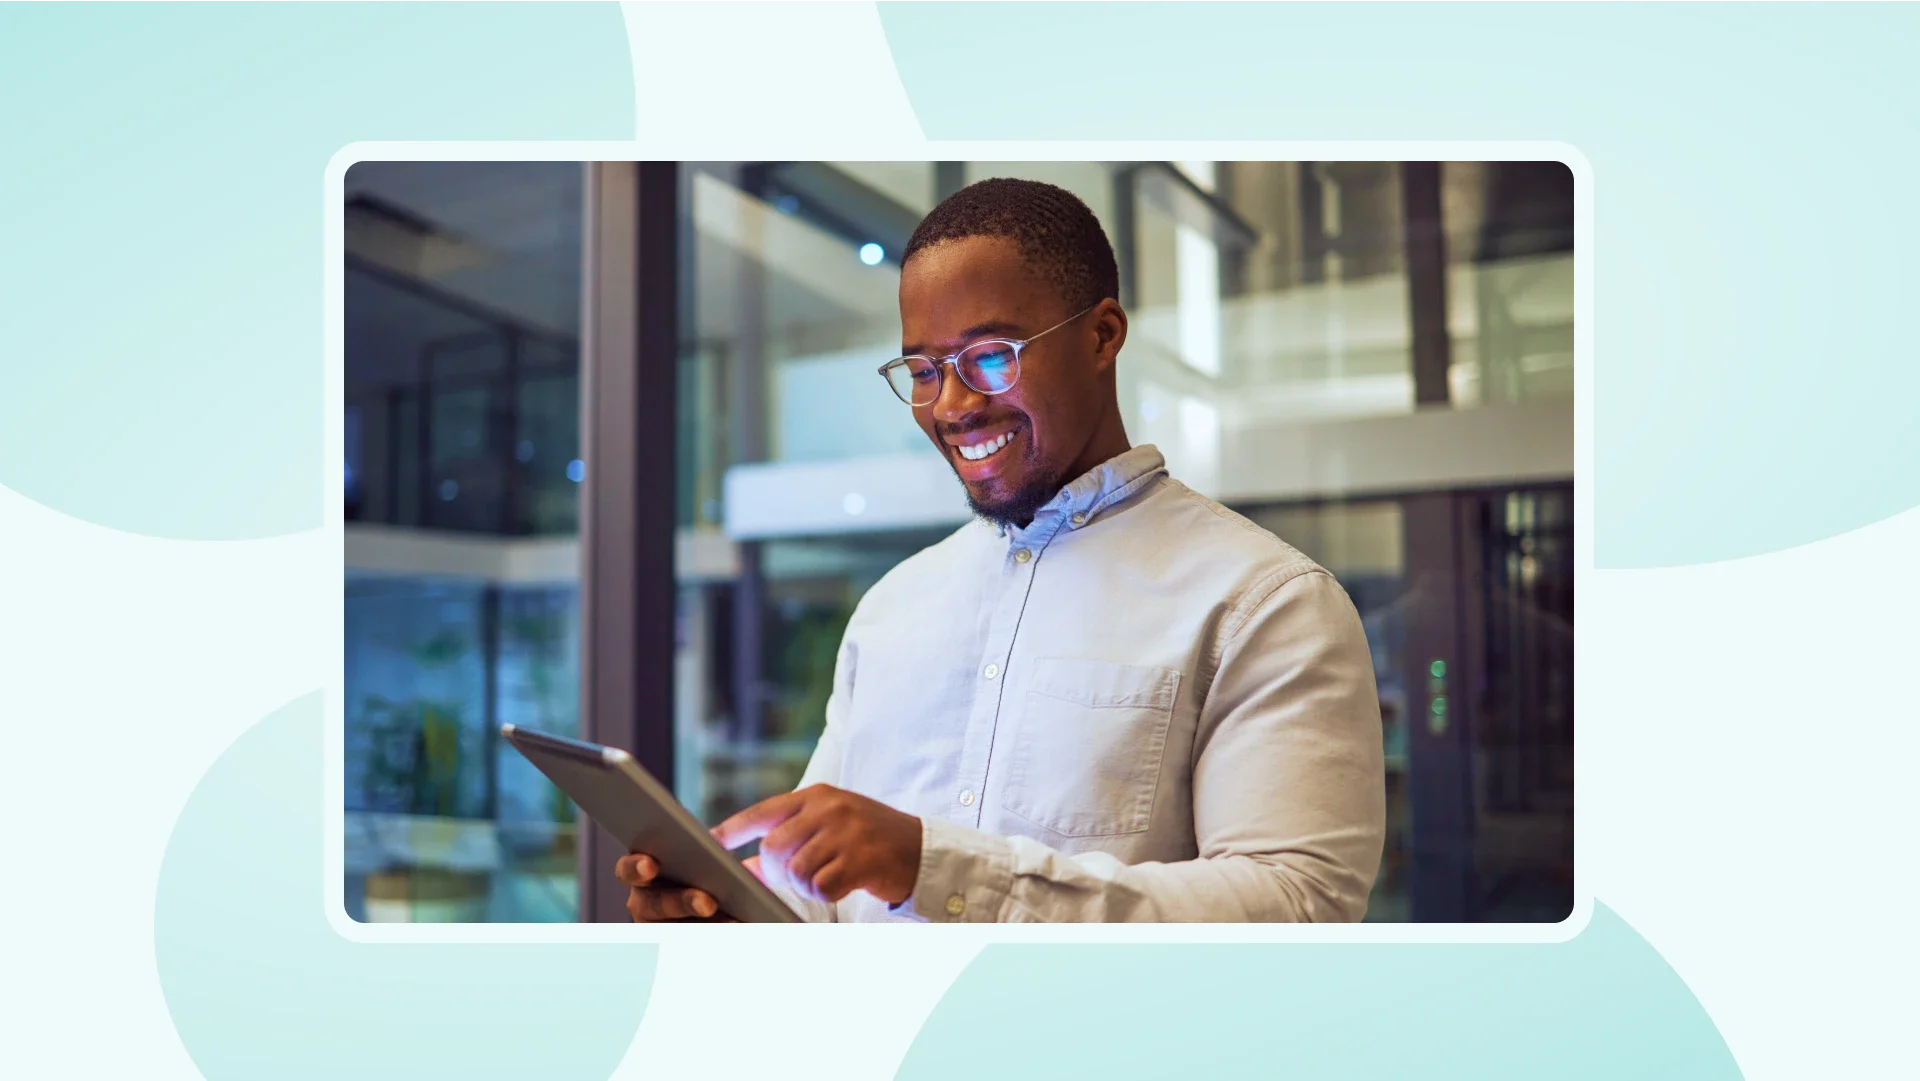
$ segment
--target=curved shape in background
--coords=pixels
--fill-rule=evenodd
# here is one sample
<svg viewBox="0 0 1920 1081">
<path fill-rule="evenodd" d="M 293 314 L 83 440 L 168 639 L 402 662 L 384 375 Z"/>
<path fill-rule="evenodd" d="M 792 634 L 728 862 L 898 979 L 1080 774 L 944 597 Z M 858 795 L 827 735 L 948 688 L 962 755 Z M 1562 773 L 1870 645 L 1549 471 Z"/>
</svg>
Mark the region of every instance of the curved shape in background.
<svg viewBox="0 0 1920 1081">
<path fill-rule="evenodd" d="M 1438 944 L 993 946 L 984 951 L 953 985 L 920 1032 L 897 1076 L 904 1081 L 975 1077 L 987 1052 L 998 1079 L 1231 1077 L 1452 1078 L 1606 1081 L 1624 1077 L 1708 1081 L 1741 1077 L 1731 1054 L 1699 1002 L 1654 949 L 1611 910 L 1596 904 L 1592 920 L 1577 938 L 1562 944 Z"/>
<path fill-rule="evenodd" d="M 1909 462 L 1920 367 L 1908 362 L 1911 258 L 1920 247 L 1920 218 L 1906 212 L 1916 151 L 1900 134 L 1920 122 L 1920 83 L 1907 75 L 1920 8 L 1879 4 L 1846 11 L 1791 5 L 1707 9 L 1618 5 L 1393 6 L 1391 20 L 1367 5 L 998 4 L 881 3 L 881 18 L 909 99 L 931 139 L 1555 140 L 1578 147 L 1595 175 L 1595 343 L 1605 354 L 1594 370 L 1594 565 L 1605 570 L 1708 563 L 1775 551 L 1835 536 L 1920 505 L 1920 470 L 1887 467 Z M 1012 42 L 1031 62 L 1012 78 L 954 78 L 980 55 L 1002 55 Z"/>
<path fill-rule="evenodd" d="M 0 11 L 0 100 L 34 105 L 0 112 L 0 145 L 7 146 L 6 199 L 0 205 L 0 295 L 34 299 L 7 312 L 0 362 L 0 483 L 57 511 L 123 531 L 181 539 L 245 539 L 286 534 L 321 526 L 323 187 L 328 159 L 349 142 L 414 139 L 626 139 L 633 132 L 632 64 L 617 4 L 418 4 L 210 6 L 134 5 L 113 9 L 13 4 Z"/>
<path fill-rule="evenodd" d="M 322 712 L 318 695 L 298 700 L 250 729 L 223 754 L 198 784 L 176 823 L 161 866 L 154 917 L 156 963 L 168 1007 L 185 1048 L 210 1081 L 253 1079 L 418 1078 L 426 1062 L 435 1076 L 600 1081 L 610 1075 L 632 1042 L 651 990 L 658 947 L 648 944 L 365 944 L 339 938 L 322 911 L 321 796 Z"/>
</svg>

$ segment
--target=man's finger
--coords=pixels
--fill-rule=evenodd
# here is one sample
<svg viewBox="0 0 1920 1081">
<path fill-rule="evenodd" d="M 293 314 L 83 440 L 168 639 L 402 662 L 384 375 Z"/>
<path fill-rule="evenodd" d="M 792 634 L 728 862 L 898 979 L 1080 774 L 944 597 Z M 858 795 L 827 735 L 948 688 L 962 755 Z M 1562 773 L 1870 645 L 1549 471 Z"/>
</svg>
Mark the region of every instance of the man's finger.
<svg viewBox="0 0 1920 1081">
<path fill-rule="evenodd" d="M 756 854 L 744 860 L 742 864 L 764 884 L 766 883 L 766 877 L 762 870 L 760 856 Z"/>
<path fill-rule="evenodd" d="M 820 833 L 814 833 L 793 846 L 783 861 L 787 877 L 799 891 L 810 895 L 820 896 L 816 885 L 816 874 L 841 854 L 836 848 L 824 839 Z M 763 842 L 763 851 L 767 850 L 772 838 Z M 791 823 L 780 828 L 782 832 L 791 827 Z"/>
<path fill-rule="evenodd" d="M 658 874 L 658 863 L 649 855 L 637 853 L 621 857 L 616 861 L 615 876 L 618 881 L 631 887 L 647 887 Z"/>
<path fill-rule="evenodd" d="M 760 840 L 759 852 L 763 857 L 775 862 L 786 863 L 820 832 L 823 824 L 821 815 L 806 807 L 767 830 Z"/>
<path fill-rule="evenodd" d="M 689 896 L 700 891 L 675 888 L 650 888 L 636 891 L 638 919 L 642 921 L 659 921 L 683 919 L 693 915 Z"/>
<path fill-rule="evenodd" d="M 712 834 L 724 848 L 732 849 L 765 836 L 769 831 L 800 810 L 806 800 L 803 790 L 773 796 L 735 814 L 712 829 Z"/>
<path fill-rule="evenodd" d="M 793 858 L 818 835 L 822 825 L 816 806 L 804 807 L 771 829 L 761 838 L 759 848 L 762 871 L 767 875 L 770 884 L 810 896 L 810 888 L 803 870 L 797 872 L 792 863 Z"/>
<path fill-rule="evenodd" d="M 855 889 L 854 865 L 843 856 L 837 854 L 827 864 L 817 870 L 812 876 L 813 890 L 816 896 L 829 903 L 837 903 Z"/>
</svg>

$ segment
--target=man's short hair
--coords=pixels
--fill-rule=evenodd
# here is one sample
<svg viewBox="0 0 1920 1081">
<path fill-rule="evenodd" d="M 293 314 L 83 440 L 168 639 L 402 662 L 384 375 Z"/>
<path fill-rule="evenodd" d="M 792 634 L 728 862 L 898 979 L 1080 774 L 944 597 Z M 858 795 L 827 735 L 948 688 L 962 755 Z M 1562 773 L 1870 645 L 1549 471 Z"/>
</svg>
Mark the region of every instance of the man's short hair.
<svg viewBox="0 0 1920 1081">
<path fill-rule="evenodd" d="M 902 259 L 903 266 L 921 251 L 945 241 L 981 236 L 1012 239 L 1030 269 L 1057 289 L 1071 310 L 1078 312 L 1106 298 L 1118 299 L 1119 275 L 1113 249 L 1097 218 L 1081 199 L 1056 185 L 1023 179 L 993 178 L 972 183 L 941 202 L 922 221 L 911 236 Z"/>
</svg>

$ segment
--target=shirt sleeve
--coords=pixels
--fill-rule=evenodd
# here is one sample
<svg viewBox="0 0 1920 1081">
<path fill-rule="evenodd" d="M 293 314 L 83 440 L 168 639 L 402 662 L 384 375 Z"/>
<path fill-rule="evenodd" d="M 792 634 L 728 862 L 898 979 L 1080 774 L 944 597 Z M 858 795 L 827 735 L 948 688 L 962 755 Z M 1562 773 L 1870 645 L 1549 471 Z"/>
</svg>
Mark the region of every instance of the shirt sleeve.
<svg viewBox="0 0 1920 1081">
<path fill-rule="evenodd" d="M 824 728 L 797 788 L 805 788 L 818 783 L 840 787 L 844 754 L 844 715 L 850 698 L 854 673 L 854 656 L 852 648 L 844 641 L 836 658 L 833 688 L 825 708 Z M 771 889 L 808 922 L 837 922 L 837 909 L 833 904 L 801 895 L 775 884 Z"/>
<path fill-rule="evenodd" d="M 1193 811 L 1198 858 L 1179 862 L 1124 864 L 1107 853 L 1065 854 L 1028 837 L 1005 837 L 931 817 L 923 818 L 922 859 L 910 908 L 929 922 L 1128 921 L 1300 922 L 1360 920 L 1379 865 L 1386 826 L 1381 720 L 1370 654 L 1360 620 L 1346 593 L 1329 574 L 1316 568 L 1283 577 L 1226 626 L 1219 664 L 1201 711 L 1193 761 Z"/>
</svg>

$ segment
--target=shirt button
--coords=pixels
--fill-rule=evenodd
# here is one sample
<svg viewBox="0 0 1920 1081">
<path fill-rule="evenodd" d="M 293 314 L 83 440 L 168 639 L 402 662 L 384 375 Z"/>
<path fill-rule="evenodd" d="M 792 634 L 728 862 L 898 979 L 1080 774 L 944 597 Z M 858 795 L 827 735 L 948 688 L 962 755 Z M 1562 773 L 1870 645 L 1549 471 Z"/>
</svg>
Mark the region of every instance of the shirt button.
<svg viewBox="0 0 1920 1081">
<path fill-rule="evenodd" d="M 1020 549 L 1013 554 L 1016 562 L 1024 564 L 1030 561 L 1031 557 L 1031 552 L 1026 549 Z"/>
<path fill-rule="evenodd" d="M 1000 667 L 995 663 L 988 663 L 983 670 L 983 674 L 985 678 L 991 680 L 996 678 L 1000 672 Z"/>
<path fill-rule="evenodd" d="M 971 806 L 975 800 L 975 794 L 970 790 L 963 790 L 959 796 L 959 802 L 964 806 Z"/>
<path fill-rule="evenodd" d="M 1085 524 L 1088 516 L 1084 513 L 1076 513 L 1071 516 L 1071 523 L 1075 526 L 1080 526 Z"/>
<path fill-rule="evenodd" d="M 964 913 L 966 906 L 965 898 L 959 894 L 953 894 L 948 897 L 945 903 L 946 910 L 951 916 L 958 917 Z"/>
</svg>

